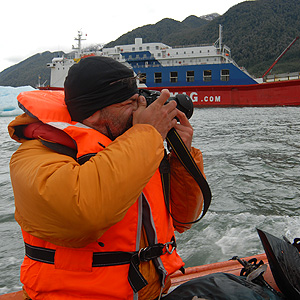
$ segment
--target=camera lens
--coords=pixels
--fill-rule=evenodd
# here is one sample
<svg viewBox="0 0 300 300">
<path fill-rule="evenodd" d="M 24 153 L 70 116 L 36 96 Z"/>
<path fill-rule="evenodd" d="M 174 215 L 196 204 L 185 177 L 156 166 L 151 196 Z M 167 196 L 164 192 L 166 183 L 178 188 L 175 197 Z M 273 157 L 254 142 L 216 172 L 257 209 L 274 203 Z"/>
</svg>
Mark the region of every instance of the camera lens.
<svg viewBox="0 0 300 300">
<path fill-rule="evenodd" d="M 172 100 L 176 101 L 177 105 L 177 109 L 178 109 L 184 113 L 188 119 L 190 119 L 193 113 L 193 103 L 190 97 L 185 94 L 178 94 L 173 97 L 171 97 L 165 102 L 167 103 Z M 148 106 L 152 103 L 159 97 L 161 93 L 159 91 L 143 89 L 139 89 L 139 95 L 144 96 L 146 100 Z"/>
</svg>

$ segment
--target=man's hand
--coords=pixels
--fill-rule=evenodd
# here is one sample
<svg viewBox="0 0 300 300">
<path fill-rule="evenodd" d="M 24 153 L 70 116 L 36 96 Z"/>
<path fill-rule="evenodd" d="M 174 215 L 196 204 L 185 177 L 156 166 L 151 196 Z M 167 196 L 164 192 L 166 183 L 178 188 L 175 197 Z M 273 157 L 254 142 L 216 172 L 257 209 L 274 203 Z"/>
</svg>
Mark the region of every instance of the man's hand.
<svg viewBox="0 0 300 300">
<path fill-rule="evenodd" d="M 140 96 L 138 100 L 138 109 L 134 112 L 133 117 L 133 124 L 149 124 L 155 127 L 162 136 L 164 140 L 167 134 L 171 128 L 175 128 L 185 144 L 190 151 L 191 149 L 192 140 L 193 134 L 193 129 L 189 121 L 184 113 L 176 109 L 176 101 L 171 101 L 165 105 L 164 105 L 170 96 L 169 90 L 164 89 L 166 90 L 162 90 L 161 95 L 152 103 L 146 108 L 146 101 L 144 97 Z M 177 124 L 176 116 L 179 121 Z"/>
<path fill-rule="evenodd" d="M 138 124 L 149 124 L 156 128 L 156 129 L 161 135 L 165 139 L 167 134 L 171 128 L 175 127 L 177 123 L 176 117 L 178 113 L 176 101 L 171 101 L 165 105 L 164 105 L 170 96 L 169 90 L 164 89 L 159 97 L 152 103 L 146 108 L 146 102 L 145 98 L 140 96 L 138 100 L 138 108 L 133 114 L 133 125 Z"/>
<path fill-rule="evenodd" d="M 177 109 L 177 114 L 176 116 L 180 123 L 177 123 L 174 127 L 187 147 L 190 152 L 191 148 L 191 147 L 193 135 L 193 129 L 189 121 L 184 113 L 178 110 Z"/>
</svg>

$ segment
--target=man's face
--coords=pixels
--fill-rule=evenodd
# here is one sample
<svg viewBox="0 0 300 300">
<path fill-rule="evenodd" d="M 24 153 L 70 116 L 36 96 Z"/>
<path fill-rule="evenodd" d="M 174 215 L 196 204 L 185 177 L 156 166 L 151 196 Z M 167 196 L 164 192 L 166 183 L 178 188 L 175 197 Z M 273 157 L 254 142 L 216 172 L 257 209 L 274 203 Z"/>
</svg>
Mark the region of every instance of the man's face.
<svg viewBox="0 0 300 300">
<path fill-rule="evenodd" d="M 129 99 L 120 103 L 114 104 L 104 108 L 100 110 L 100 115 L 98 124 L 93 124 L 95 129 L 103 133 L 113 140 L 114 139 L 122 134 L 132 126 L 133 113 L 138 107 L 138 99 L 139 95 L 135 94 Z M 106 130 L 108 132 L 102 132 Z"/>
</svg>

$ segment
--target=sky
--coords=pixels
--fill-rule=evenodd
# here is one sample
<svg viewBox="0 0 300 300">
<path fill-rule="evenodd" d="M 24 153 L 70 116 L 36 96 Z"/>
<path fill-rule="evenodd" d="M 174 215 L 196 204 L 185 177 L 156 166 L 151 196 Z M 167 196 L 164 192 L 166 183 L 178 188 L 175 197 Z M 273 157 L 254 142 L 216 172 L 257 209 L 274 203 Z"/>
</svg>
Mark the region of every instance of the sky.
<svg viewBox="0 0 300 300">
<path fill-rule="evenodd" d="M 53 0 L 49 1 L 35 0 L 10 0 L 1 2 L 0 19 L 1 36 L 0 49 L 0 72 L 7 68 L 24 60 L 32 55 L 46 51 L 60 51 L 69 52 L 76 43 L 75 38 L 80 29 L 86 37 L 83 46 L 107 43 L 132 30 L 145 25 L 156 23 L 164 18 L 170 18 L 181 22 L 190 15 L 201 16 L 212 13 L 224 14 L 231 7 L 244 0 L 209 0 L 161 1 L 111 0 L 107 1 L 93 0 L 80 1 L 76 0 Z"/>
</svg>

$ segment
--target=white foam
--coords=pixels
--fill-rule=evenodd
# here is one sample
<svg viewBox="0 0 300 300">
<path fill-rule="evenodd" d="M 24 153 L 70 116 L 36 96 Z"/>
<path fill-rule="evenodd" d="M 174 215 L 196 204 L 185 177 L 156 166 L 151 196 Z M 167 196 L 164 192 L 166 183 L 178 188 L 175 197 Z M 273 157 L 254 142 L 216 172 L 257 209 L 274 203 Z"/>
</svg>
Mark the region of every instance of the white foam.
<svg viewBox="0 0 300 300">
<path fill-rule="evenodd" d="M 187 264 L 187 266 L 205 264 L 227 260 L 235 256 L 244 257 L 259 254 L 264 252 L 260 239 L 255 228 L 261 229 L 281 239 L 284 234 L 291 242 L 295 238 L 300 236 L 300 217 L 296 216 L 291 217 L 289 216 L 267 215 L 253 215 L 249 212 L 236 214 L 232 213 L 218 213 L 214 212 L 207 214 L 203 220 L 191 229 L 182 235 L 176 235 L 178 244 L 179 253 Z"/>
</svg>

